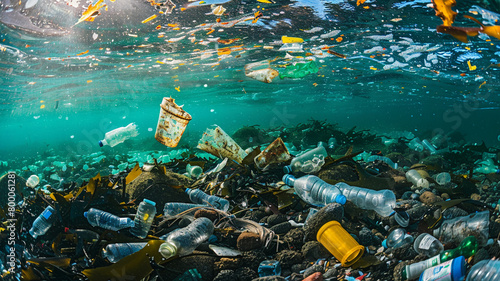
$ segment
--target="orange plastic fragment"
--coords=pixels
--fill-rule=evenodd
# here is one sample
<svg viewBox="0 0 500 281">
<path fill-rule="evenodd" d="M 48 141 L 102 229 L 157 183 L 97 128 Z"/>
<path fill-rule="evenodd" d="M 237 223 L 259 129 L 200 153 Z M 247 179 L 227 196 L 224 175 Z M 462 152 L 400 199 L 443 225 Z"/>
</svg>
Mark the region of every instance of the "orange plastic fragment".
<svg viewBox="0 0 500 281">
<path fill-rule="evenodd" d="M 366 0 L 357 0 L 357 6 L 358 6 L 365 3 Z"/>
<path fill-rule="evenodd" d="M 457 14 L 458 13 L 454 11 L 450 8 L 456 5 L 456 0 L 432 0 L 433 6 L 436 12 L 436 16 L 440 17 L 443 21 L 443 25 L 446 26 L 451 26 L 453 23 Z"/>
<path fill-rule="evenodd" d="M 78 54 L 76 55 L 79 56 L 89 53 L 88 52 L 90 51 L 88 50 L 85 51 Z"/>
<path fill-rule="evenodd" d="M 219 56 L 224 55 L 229 55 L 231 53 L 231 49 L 229 48 L 222 48 L 218 50 L 218 54 Z"/>
<path fill-rule="evenodd" d="M 341 37 L 340 37 L 336 38 L 337 43 L 338 42 L 340 42 L 344 39 Z"/>
<path fill-rule="evenodd" d="M 151 16 L 141 22 L 142 23 L 146 23 L 156 18 L 158 16 L 155 14 Z"/>
</svg>

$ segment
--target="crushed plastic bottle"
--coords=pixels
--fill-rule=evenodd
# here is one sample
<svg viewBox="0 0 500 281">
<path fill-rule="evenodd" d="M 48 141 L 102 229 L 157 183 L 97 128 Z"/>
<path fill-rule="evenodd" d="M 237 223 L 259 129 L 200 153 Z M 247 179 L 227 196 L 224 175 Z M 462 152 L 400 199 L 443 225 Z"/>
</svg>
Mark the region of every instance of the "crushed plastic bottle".
<svg viewBox="0 0 500 281">
<path fill-rule="evenodd" d="M 29 232 L 32 237 L 36 239 L 39 236 L 43 235 L 49 230 L 53 223 L 55 219 L 54 215 L 55 211 L 51 206 L 47 206 L 45 210 L 40 214 L 34 222 Z"/>
<path fill-rule="evenodd" d="M 110 145 L 108 146 L 113 147 L 121 143 L 130 138 L 135 137 L 139 134 L 137 130 L 137 125 L 136 127 L 135 123 L 131 123 L 125 127 L 121 127 L 113 130 L 106 133 L 104 139 L 100 141 L 99 142 L 99 146 L 101 147 L 105 145 Z"/>
<path fill-rule="evenodd" d="M 139 251 L 147 245 L 147 242 L 139 242 L 135 243 L 122 243 L 108 244 L 103 250 L 103 256 L 108 259 L 111 263 L 115 263 L 127 256 Z"/>
<path fill-rule="evenodd" d="M 382 216 L 389 216 L 393 211 L 393 209 L 396 205 L 396 198 L 394 193 L 390 190 L 380 190 L 378 191 L 359 187 L 351 186 L 345 183 L 340 182 L 334 185 L 338 188 L 346 198 L 348 200 L 352 202 L 357 206 L 362 209 L 374 210 L 375 211 Z"/>
<path fill-rule="evenodd" d="M 342 204 L 342 205 L 346 203 L 346 198 L 338 188 L 325 182 L 318 177 L 311 175 L 304 176 L 298 179 L 297 179 L 291 175 L 284 175 L 283 180 L 286 184 L 294 188 L 299 197 L 303 200 L 309 204 L 317 206 L 322 207 L 330 203 L 338 203 Z"/>
<path fill-rule="evenodd" d="M 429 182 L 416 170 L 412 169 L 406 172 L 406 176 L 407 180 L 411 182 L 416 186 L 420 188 L 428 188 L 429 186 Z"/>
<path fill-rule="evenodd" d="M 413 139 L 406 145 L 412 149 L 418 152 L 422 152 L 424 150 L 424 146 L 418 137 L 417 137 Z"/>
<path fill-rule="evenodd" d="M 191 254 L 201 243 L 205 241 L 213 234 L 214 226 L 211 220 L 205 217 L 201 217 L 196 219 L 186 227 L 175 230 L 168 234 L 165 243 L 160 245 L 159 251 L 163 257 L 167 258 L 167 259 L 176 255 L 183 256 Z"/>
<path fill-rule="evenodd" d="M 31 175 L 26 181 L 26 186 L 31 187 L 29 188 L 34 188 L 39 184 L 40 180 L 38 176 L 36 175 Z"/>
<path fill-rule="evenodd" d="M 437 153 L 437 150 L 431 142 L 426 139 L 425 138 L 422 142 L 422 144 L 426 150 L 427 149 L 431 154 L 432 155 L 433 155 Z"/>
<path fill-rule="evenodd" d="M 289 173 L 293 173 L 302 172 L 307 174 L 314 173 L 318 172 L 324 164 L 324 159 L 328 154 L 325 148 L 321 145 L 306 152 L 305 152 L 294 158 L 292 160 L 290 165 L 284 167 L 284 172 L 288 174 Z"/>
<path fill-rule="evenodd" d="M 417 253 L 422 254 L 428 257 L 434 256 L 444 251 L 444 248 L 441 242 L 433 236 L 427 233 L 422 233 L 415 239 L 414 244 L 414 248 Z"/>
<path fill-rule="evenodd" d="M 411 243 L 413 242 L 413 238 L 411 235 L 407 234 L 405 230 L 401 228 L 396 228 L 398 229 L 394 229 L 382 243 L 385 249 L 386 248 L 398 248 Z"/>
<path fill-rule="evenodd" d="M 207 205 L 200 204 L 196 204 L 177 202 L 166 202 L 164 206 L 164 216 L 167 217 L 175 216 L 190 209 L 197 208 L 194 210 L 200 209 L 204 207 L 205 207 L 206 209 Z"/>
<path fill-rule="evenodd" d="M 143 201 L 139 205 L 135 217 L 134 222 L 134 226 L 130 229 L 130 233 L 139 238 L 144 239 L 147 235 L 151 227 L 153 221 L 156 214 L 156 203 L 152 201 L 147 199 L 143 199 Z"/>
<path fill-rule="evenodd" d="M 112 214 L 98 209 L 90 208 L 88 212 L 84 212 L 84 216 L 93 227 L 97 226 L 102 228 L 111 230 L 116 231 L 126 228 L 134 226 L 134 222 L 129 218 L 121 218 Z"/>
<path fill-rule="evenodd" d="M 495 281 L 500 280 L 500 260 L 482 260 L 473 266 L 469 272 L 467 276 L 466 281 Z"/>
<path fill-rule="evenodd" d="M 198 204 L 202 204 L 216 208 L 225 212 L 227 212 L 230 206 L 230 204 L 228 200 L 213 195 L 209 195 L 202 191 L 198 189 L 192 189 L 186 188 L 185 192 L 188 194 L 191 201 Z"/>
<path fill-rule="evenodd" d="M 479 245 L 482 246 L 486 245 L 489 235 L 489 211 L 483 211 L 465 216 L 443 221 L 440 227 L 433 230 L 433 235 L 445 243 L 455 242 L 458 243 L 471 235 L 476 236 Z"/>
</svg>

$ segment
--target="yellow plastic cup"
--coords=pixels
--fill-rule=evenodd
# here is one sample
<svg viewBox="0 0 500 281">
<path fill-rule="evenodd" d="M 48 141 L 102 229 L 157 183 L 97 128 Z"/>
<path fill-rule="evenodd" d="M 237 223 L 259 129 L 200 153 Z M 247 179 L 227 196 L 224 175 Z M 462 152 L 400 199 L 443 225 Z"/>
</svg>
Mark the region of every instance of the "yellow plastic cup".
<svg viewBox="0 0 500 281">
<path fill-rule="evenodd" d="M 164 97 L 160 106 L 161 107 L 155 137 L 157 141 L 169 147 L 176 147 L 180 140 L 184 132 L 186 127 L 192 118 L 191 115 L 182 109 L 182 106 L 178 106 L 173 98 L 168 98 Z"/>
<path fill-rule="evenodd" d="M 330 221 L 321 227 L 317 234 L 317 240 L 331 253 L 340 261 L 343 267 L 349 267 L 361 258 L 364 253 L 364 247 L 358 244 L 354 238 L 341 226 L 339 222 L 335 221 Z"/>
</svg>

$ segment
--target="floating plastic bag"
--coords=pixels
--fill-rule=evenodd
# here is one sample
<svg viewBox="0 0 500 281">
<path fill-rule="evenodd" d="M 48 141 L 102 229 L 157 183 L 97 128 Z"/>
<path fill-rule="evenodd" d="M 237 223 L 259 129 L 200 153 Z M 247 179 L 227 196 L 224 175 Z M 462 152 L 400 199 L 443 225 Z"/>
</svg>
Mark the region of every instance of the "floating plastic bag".
<svg viewBox="0 0 500 281">
<path fill-rule="evenodd" d="M 234 160 L 239 163 L 241 163 L 247 154 L 233 139 L 218 126 L 214 129 L 207 129 L 200 140 L 197 147 L 198 148 L 215 156 L 221 158 L 228 158 Z"/>
<path fill-rule="evenodd" d="M 265 149 L 258 155 L 253 159 L 256 165 L 260 170 L 271 164 L 283 162 L 289 160 L 291 157 L 286 147 L 281 138 L 278 138 L 274 141 Z"/>
<path fill-rule="evenodd" d="M 306 63 L 296 63 L 295 65 L 291 65 L 286 67 L 285 70 L 280 72 L 280 77 L 281 79 L 286 78 L 300 78 L 304 77 L 309 74 L 317 73 L 320 70 L 314 61 L 310 61 Z"/>
<path fill-rule="evenodd" d="M 155 135 L 156 140 L 161 143 L 167 146 L 172 147 L 176 147 L 182 136 L 187 125 L 192 118 L 191 115 L 182 109 L 182 106 L 178 106 L 173 98 L 168 98 L 164 97 L 162 103 L 160 104 L 161 108 L 157 127 Z"/>
</svg>

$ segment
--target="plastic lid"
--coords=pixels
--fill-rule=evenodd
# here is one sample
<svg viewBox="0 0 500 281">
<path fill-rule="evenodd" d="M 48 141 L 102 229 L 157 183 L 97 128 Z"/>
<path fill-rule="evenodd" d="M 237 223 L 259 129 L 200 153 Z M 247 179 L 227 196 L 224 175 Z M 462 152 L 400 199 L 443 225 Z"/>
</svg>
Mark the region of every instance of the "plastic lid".
<svg viewBox="0 0 500 281">
<path fill-rule="evenodd" d="M 291 165 L 286 165 L 288 166 L 284 166 L 283 169 L 284 173 L 288 174 L 292 172 Z"/>
<path fill-rule="evenodd" d="M 290 186 L 290 185 L 293 186 L 293 181 L 294 183 L 295 177 L 292 175 L 287 174 L 285 175 L 284 175 L 282 179 L 285 183 L 286 184 Z"/>
<path fill-rule="evenodd" d="M 459 256 L 452 261 L 452 273 L 451 271 L 452 277 L 452 281 L 458 281 L 465 276 L 466 270 L 466 262 L 464 257 L 463 256 Z"/>
<path fill-rule="evenodd" d="M 387 243 L 387 239 L 385 239 L 382 241 L 382 245 L 386 250 L 388 248 Z"/>
<path fill-rule="evenodd" d="M 409 214 L 405 211 L 398 211 L 397 213 L 396 211 L 395 217 L 394 217 L 396 221 L 399 225 L 403 227 L 407 227 L 409 225 L 410 219 Z"/>
<path fill-rule="evenodd" d="M 151 205 L 156 206 L 156 203 L 155 202 L 148 199 L 143 199 L 143 202 L 145 202 Z"/>
<path fill-rule="evenodd" d="M 185 191 L 187 193 L 189 193 L 191 189 L 190 188 L 186 188 Z"/>
<path fill-rule="evenodd" d="M 336 196 L 335 201 L 335 202 L 340 204 L 343 205 L 345 204 L 347 200 L 345 196 L 341 194 L 340 194 Z"/>
<path fill-rule="evenodd" d="M 103 143 L 100 139 L 98 143 L 100 147 L 103 147 Z"/>
<path fill-rule="evenodd" d="M 83 214 L 85 218 L 87 218 L 88 212 L 84 212 L 84 214 Z"/>
</svg>

